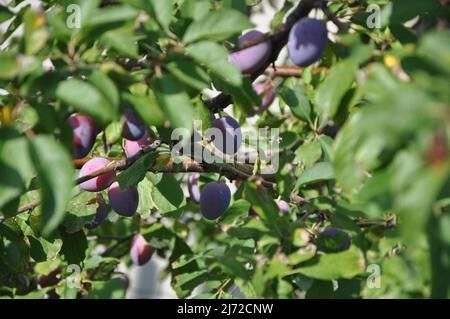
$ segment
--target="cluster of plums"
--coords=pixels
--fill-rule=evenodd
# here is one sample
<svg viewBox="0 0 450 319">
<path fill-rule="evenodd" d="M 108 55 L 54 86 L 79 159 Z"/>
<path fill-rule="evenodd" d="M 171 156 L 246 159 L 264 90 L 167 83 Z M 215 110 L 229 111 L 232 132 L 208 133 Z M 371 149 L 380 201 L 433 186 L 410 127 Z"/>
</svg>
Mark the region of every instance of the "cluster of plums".
<svg viewBox="0 0 450 319">
<path fill-rule="evenodd" d="M 317 61 L 325 49 L 327 42 L 327 30 L 323 21 L 307 18 L 303 18 L 294 25 L 289 35 L 288 47 L 289 55 L 293 63 L 299 66 L 307 66 Z M 108 189 L 108 198 L 112 209 L 122 216 L 129 217 L 135 215 L 139 202 L 139 196 L 137 188 L 133 186 L 123 190 L 115 180 L 116 176 L 114 170 L 90 179 L 80 184 L 81 189 L 90 192 L 98 192 Z M 192 200 L 200 204 L 200 210 L 204 217 L 211 220 L 219 218 L 228 208 L 231 198 L 231 191 L 225 183 L 217 182 L 211 182 L 206 184 L 200 192 L 199 183 L 199 174 L 192 174 L 188 180 L 188 189 Z M 216 129 L 217 134 L 211 134 L 210 140 L 223 154 L 234 155 L 242 144 L 242 133 L 238 122 L 229 115 L 213 119 L 212 128 Z M 76 113 L 71 115 L 66 121 L 73 128 L 73 158 L 78 159 L 85 157 L 93 147 L 98 132 L 90 116 Z M 124 113 L 122 136 L 125 140 L 124 146 L 126 157 L 131 157 L 140 151 L 142 147 L 152 143 L 145 125 L 138 117 L 131 108 L 127 108 Z M 230 61 L 238 67 L 244 75 L 255 72 L 270 58 L 273 44 L 269 40 L 230 54 Z M 138 265 L 143 265 L 150 259 L 154 251 L 142 235 L 138 234 L 133 240 L 131 251 L 131 260 Z M 262 97 L 262 102 L 255 111 L 259 114 L 272 103 L 275 97 L 275 90 L 270 82 L 254 84 L 253 88 L 256 93 Z M 83 177 L 110 164 L 107 158 L 95 157 L 84 163 L 78 176 Z M 97 226 L 106 218 L 108 211 L 102 198 L 98 203 L 97 214 L 88 226 L 92 228 Z M 239 38 L 240 43 L 260 37 L 262 33 L 254 30 L 246 33 Z M 283 201 L 278 202 L 280 211 L 286 213 L 289 209 L 289 205 Z M 322 236 L 336 236 L 332 230 L 326 230 Z"/>
<path fill-rule="evenodd" d="M 303 67 L 309 66 L 319 60 L 325 49 L 328 41 L 326 24 L 323 21 L 306 17 L 299 20 L 292 28 L 289 34 L 288 43 L 288 50 L 290 59 L 295 65 Z M 272 47 L 272 41 L 268 40 L 230 54 L 230 61 L 238 67 L 243 74 L 249 74 L 258 70 L 263 64 L 267 62 L 271 55 Z M 238 39 L 241 44 L 260 37 L 264 34 L 258 31 L 254 30 L 246 33 Z"/>
</svg>

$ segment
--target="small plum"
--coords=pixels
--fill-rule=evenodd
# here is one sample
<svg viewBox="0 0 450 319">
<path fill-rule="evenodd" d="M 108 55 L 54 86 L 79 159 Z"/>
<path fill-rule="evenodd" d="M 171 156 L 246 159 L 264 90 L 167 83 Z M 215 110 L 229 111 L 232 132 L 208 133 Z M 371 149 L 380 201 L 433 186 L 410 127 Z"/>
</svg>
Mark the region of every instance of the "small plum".
<svg viewBox="0 0 450 319">
<path fill-rule="evenodd" d="M 135 214 L 139 203 L 139 194 L 137 188 L 133 186 L 131 186 L 123 191 L 120 188 L 118 182 L 114 182 L 109 188 L 108 192 L 108 196 L 111 207 L 115 211 L 120 215 L 125 217 L 129 217 Z"/>
<path fill-rule="evenodd" d="M 231 196 L 231 192 L 228 186 L 224 183 L 214 182 L 209 182 L 203 189 L 201 193 L 200 202 L 200 210 L 204 217 L 210 220 L 214 220 L 222 216 L 228 207 L 230 203 Z"/>
<path fill-rule="evenodd" d="M 93 229 L 97 227 L 105 220 L 108 215 L 109 211 L 103 198 L 100 194 L 97 194 L 97 201 L 98 207 L 97 205 L 96 213 L 94 217 L 86 226 L 88 229 Z"/>
<path fill-rule="evenodd" d="M 277 204 L 281 213 L 284 214 L 288 213 L 289 211 L 289 205 L 286 201 L 282 200 L 281 200 L 277 202 Z"/>
<path fill-rule="evenodd" d="M 79 185 L 84 190 L 91 192 L 98 192 L 103 190 L 109 187 L 114 181 L 116 175 L 114 171 L 111 171 L 98 176 L 84 182 Z M 95 171 L 104 167 L 111 162 L 105 158 L 95 157 L 84 164 L 81 169 L 79 175 L 81 177 L 88 175 Z"/>
<path fill-rule="evenodd" d="M 188 178 L 187 187 L 188 185 L 188 191 L 190 195 L 190 197 L 194 202 L 199 203 L 200 201 L 200 190 L 198 185 L 199 177 L 200 179 L 200 174 L 198 173 L 192 173 Z"/>
<path fill-rule="evenodd" d="M 275 90 L 272 84 L 273 83 L 267 83 L 263 83 L 253 84 L 253 88 L 256 94 L 261 96 L 262 98 L 262 103 L 257 108 L 257 112 L 260 113 L 265 110 L 265 109 L 271 105 L 275 98 Z"/>
<path fill-rule="evenodd" d="M 74 113 L 67 119 L 67 123 L 72 127 L 73 131 L 73 138 L 72 151 L 74 159 L 79 159 L 85 157 L 90 151 L 93 145 L 95 140 L 96 132 L 92 118 L 90 116 Z"/>
<path fill-rule="evenodd" d="M 267 61 L 271 54 L 272 47 L 272 43 L 268 40 L 263 42 L 247 48 L 234 52 L 230 54 L 230 61 L 238 67 L 243 74 L 247 74 L 255 72 L 261 65 Z M 239 38 L 240 45 L 246 41 L 252 40 L 259 37 L 263 35 L 260 31 L 253 30 L 246 33 Z"/>
<path fill-rule="evenodd" d="M 319 60 L 325 49 L 328 41 L 327 32 L 327 28 L 324 21 L 310 18 L 303 18 L 294 25 L 290 32 L 288 42 L 288 50 L 290 58 L 295 65 L 302 67 L 308 66 Z"/>
<path fill-rule="evenodd" d="M 235 154 L 238 150 L 241 145 L 242 141 L 242 134 L 241 129 L 238 123 L 235 119 L 230 116 L 227 116 L 215 119 L 214 119 L 212 123 L 212 127 L 207 132 L 211 135 L 211 139 L 214 145 L 222 152 L 229 155 Z"/>
<path fill-rule="evenodd" d="M 134 238 L 130 252 L 130 256 L 132 261 L 135 265 L 141 266 L 147 263 L 151 258 L 154 252 L 154 248 L 151 246 L 149 244 L 146 240 L 141 234 L 137 234 Z"/>
<path fill-rule="evenodd" d="M 317 241 L 318 247 L 327 252 L 341 252 L 346 250 L 350 248 L 351 243 L 349 235 L 345 232 L 336 228 L 329 226 L 324 229 L 318 236 Z"/>
<path fill-rule="evenodd" d="M 139 152 L 143 146 L 146 146 L 151 144 L 151 139 L 148 134 L 148 132 L 145 132 L 144 136 L 140 139 L 136 141 L 129 140 L 125 140 L 124 148 L 127 157 L 131 157 Z"/>
<path fill-rule="evenodd" d="M 136 141 L 142 138 L 146 132 L 146 128 L 144 123 L 140 120 L 136 113 L 129 107 L 125 109 L 124 116 L 124 122 L 122 130 L 122 137 L 128 140 Z"/>
</svg>

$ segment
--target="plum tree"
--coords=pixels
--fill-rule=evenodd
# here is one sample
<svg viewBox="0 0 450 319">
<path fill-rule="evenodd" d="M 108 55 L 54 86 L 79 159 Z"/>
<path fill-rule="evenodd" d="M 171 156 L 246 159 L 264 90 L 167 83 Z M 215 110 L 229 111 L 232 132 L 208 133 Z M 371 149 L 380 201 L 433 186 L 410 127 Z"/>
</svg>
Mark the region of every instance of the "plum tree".
<svg viewBox="0 0 450 319">
<path fill-rule="evenodd" d="M 91 192 L 98 192 L 103 190 L 109 187 L 114 181 L 116 176 L 115 171 L 111 171 L 88 180 L 80 184 L 80 187 L 84 190 Z M 80 170 L 79 177 L 82 177 L 91 174 L 91 173 L 104 167 L 110 163 L 109 159 L 98 157 L 94 157 L 84 164 Z"/>
<path fill-rule="evenodd" d="M 211 182 L 206 184 L 201 193 L 200 202 L 200 210 L 204 217 L 210 220 L 214 220 L 222 216 L 228 207 L 230 203 L 231 196 L 231 192 L 229 188 L 225 183 L 215 182 Z"/>
<path fill-rule="evenodd" d="M 238 67 L 243 74 L 251 73 L 258 69 L 271 55 L 272 45 L 270 41 L 265 41 L 258 44 L 235 52 L 230 54 L 230 61 Z M 241 44 L 246 41 L 252 40 L 259 37 L 264 34 L 256 30 L 253 30 L 246 33 L 239 38 L 239 41 Z"/>
<path fill-rule="evenodd" d="M 260 95 L 262 99 L 262 101 L 261 105 L 257 106 L 257 113 L 261 113 L 263 111 L 271 105 L 275 98 L 275 90 L 272 83 L 268 82 L 264 82 L 262 83 L 258 83 L 253 85 L 253 88 L 256 94 Z"/>
<path fill-rule="evenodd" d="M 151 246 L 149 244 L 141 234 L 138 234 L 134 236 L 131 249 L 130 251 L 130 255 L 132 262 L 136 265 L 141 266 L 147 263 L 151 258 L 154 252 L 154 248 Z"/>
<path fill-rule="evenodd" d="M 122 130 L 122 137 L 128 140 L 134 141 L 138 140 L 142 138 L 146 132 L 146 126 L 137 115 L 130 107 L 127 107 L 124 112 L 124 122 Z"/>
<path fill-rule="evenodd" d="M 236 153 L 241 145 L 242 141 L 242 134 L 241 129 L 239 123 L 235 119 L 230 116 L 225 116 L 213 120 L 212 124 L 212 128 L 215 128 L 217 130 L 207 130 L 212 133 L 210 137 L 214 145 L 223 153 L 231 155 Z"/>
<path fill-rule="evenodd" d="M 138 191 L 136 187 L 132 186 L 122 191 L 119 186 L 118 182 L 114 182 L 108 189 L 108 196 L 110 204 L 113 210 L 122 216 L 129 217 L 135 214 L 139 203 L 139 195 Z"/>
<path fill-rule="evenodd" d="M 324 21 L 310 18 L 303 18 L 294 25 L 289 34 L 288 48 L 289 56 L 293 63 L 298 66 L 305 67 L 310 65 L 317 61 L 318 61 L 326 47 L 328 39 L 327 36 L 327 28 Z"/>
<path fill-rule="evenodd" d="M 279 200 L 277 203 L 277 204 L 279 208 L 281 213 L 284 214 L 288 213 L 289 211 L 289 205 L 286 201 L 282 200 Z"/>
<path fill-rule="evenodd" d="M 146 131 L 143 137 L 135 141 L 125 139 L 124 147 L 125 151 L 127 157 L 131 157 L 137 153 L 141 150 L 143 146 L 150 145 L 152 141 L 147 131 Z"/>
<path fill-rule="evenodd" d="M 83 158 L 88 154 L 92 147 L 94 143 L 96 134 L 96 130 L 94 126 L 94 122 L 90 116 L 76 113 L 69 116 L 67 123 L 72 127 L 73 131 L 73 137 L 72 152 L 75 159 Z"/>
<path fill-rule="evenodd" d="M 349 249 L 351 243 L 349 235 L 345 232 L 341 230 L 334 227 L 328 226 L 320 233 L 316 240 L 317 246 L 322 250 L 326 252 L 341 252 Z"/>
<path fill-rule="evenodd" d="M 199 203 L 200 201 L 200 189 L 198 183 L 200 176 L 200 174 L 198 173 L 193 173 L 188 177 L 187 188 L 188 186 L 188 191 L 190 195 L 190 197 L 194 202 Z"/>
</svg>

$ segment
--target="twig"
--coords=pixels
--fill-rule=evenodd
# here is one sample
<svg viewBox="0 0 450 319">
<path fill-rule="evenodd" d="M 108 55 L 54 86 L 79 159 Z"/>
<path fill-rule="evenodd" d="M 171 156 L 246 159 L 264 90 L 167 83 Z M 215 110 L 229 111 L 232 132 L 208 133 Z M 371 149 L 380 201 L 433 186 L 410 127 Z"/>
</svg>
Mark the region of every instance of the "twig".
<svg viewBox="0 0 450 319">
<path fill-rule="evenodd" d="M 276 68 L 272 67 L 268 67 L 264 72 L 264 74 L 265 74 L 272 77 L 302 77 L 302 73 L 301 72 L 305 69 L 301 67 L 291 66 L 277 66 Z M 327 72 L 330 70 L 327 68 L 317 67 L 313 67 L 312 70 L 312 74 L 317 74 L 323 71 Z"/>
</svg>

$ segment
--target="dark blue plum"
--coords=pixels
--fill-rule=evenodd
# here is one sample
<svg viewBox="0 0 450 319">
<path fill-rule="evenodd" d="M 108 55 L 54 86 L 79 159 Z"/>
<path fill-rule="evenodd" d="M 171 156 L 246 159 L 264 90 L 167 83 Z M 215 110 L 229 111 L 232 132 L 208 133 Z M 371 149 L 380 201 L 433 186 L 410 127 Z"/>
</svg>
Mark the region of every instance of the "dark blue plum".
<svg viewBox="0 0 450 319">
<path fill-rule="evenodd" d="M 188 180 L 187 185 L 190 196 L 190 197 L 194 202 L 199 203 L 200 201 L 200 189 L 198 185 L 199 177 L 200 179 L 200 174 L 198 173 L 192 173 L 188 178 Z"/>
<path fill-rule="evenodd" d="M 85 157 L 91 150 L 95 140 L 96 132 L 92 118 L 90 116 L 74 113 L 67 119 L 67 123 L 72 127 L 73 131 L 73 141 L 72 148 L 73 158 L 78 159 Z"/>
<path fill-rule="evenodd" d="M 227 209 L 230 203 L 231 197 L 231 192 L 228 186 L 224 183 L 215 182 L 211 182 L 206 184 L 201 193 L 200 202 L 200 208 L 202 215 L 206 218 L 210 220 L 214 220 L 220 217 Z"/>
<path fill-rule="evenodd" d="M 207 134 L 211 139 L 214 145 L 222 152 L 229 155 L 235 154 L 238 150 L 241 145 L 242 141 L 242 134 L 241 129 L 238 122 L 233 118 L 229 116 L 218 118 L 213 120 L 211 128 L 208 130 Z"/>
<path fill-rule="evenodd" d="M 146 131 L 146 127 L 145 125 L 131 108 L 126 108 L 124 114 L 124 122 L 122 132 L 122 137 L 128 140 L 135 141 L 139 140 L 145 135 Z"/>
<path fill-rule="evenodd" d="M 295 65 L 302 67 L 308 66 L 319 60 L 325 49 L 328 41 L 326 24 L 323 21 L 310 18 L 303 18 L 296 23 L 290 31 L 288 43 L 288 50 L 290 58 Z"/>
<path fill-rule="evenodd" d="M 97 201 L 98 207 L 97 205 L 96 213 L 94 217 L 89 224 L 85 225 L 88 229 L 92 229 L 97 227 L 105 220 L 108 215 L 109 211 L 105 202 L 101 194 L 99 192 L 97 195 Z"/>
<path fill-rule="evenodd" d="M 136 212 L 139 202 L 139 194 L 137 188 L 133 186 L 131 186 L 123 191 L 120 188 L 118 182 L 114 182 L 108 189 L 108 196 L 110 204 L 113 210 L 117 212 L 120 216 L 128 217 L 133 216 Z"/>
<path fill-rule="evenodd" d="M 271 55 L 272 45 L 270 41 L 266 41 L 247 48 L 230 54 L 230 61 L 234 64 L 240 69 L 241 73 L 246 74 L 252 73 L 259 69 L 263 63 L 265 63 L 270 56 Z M 259 37 L 263 35 L 261 32 L 254 30 L 246 33 L 239 38 L 240 45 L 241 44 L 246 41 L 252 40 Z"/>
</svg>

